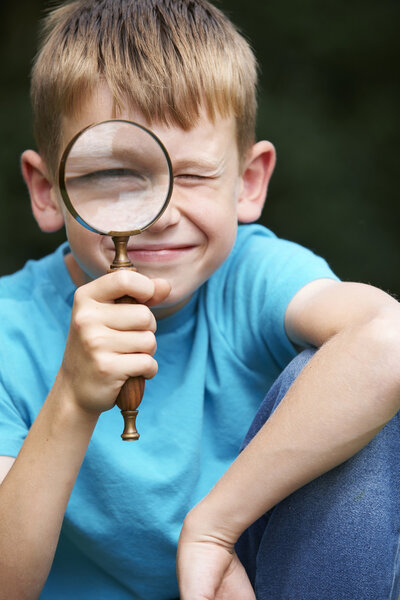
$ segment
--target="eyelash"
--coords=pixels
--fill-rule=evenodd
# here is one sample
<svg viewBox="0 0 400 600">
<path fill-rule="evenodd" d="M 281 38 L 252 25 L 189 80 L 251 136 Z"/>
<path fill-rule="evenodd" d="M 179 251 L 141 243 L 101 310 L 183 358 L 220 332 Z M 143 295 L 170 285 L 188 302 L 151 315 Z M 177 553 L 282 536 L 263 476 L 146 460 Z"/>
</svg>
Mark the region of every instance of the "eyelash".
<svg viewBox="0 0 400 600">
<path fill-rule="evenodd" d="M 193 174 L 188 174 L 182 173 L 184 174 L 179 174 L 174 176 L 174 180 L 179 184 L 186 185 L 184 184 L 190 185 L 190 184 L 194 185 L 198 184 L 199 185 L 206 183 L 213 179 L 213 177 Z"/>
<path fill-rule="evenodd" d="M 193 174 L 186 174 L 185 173 L 181 174 L 175 175 L 175 178 L 179 178 L 196 179 L 206 179 L 206 177 L 204 176 Z"/>
<path fill-rule="evenodd" d="M 91 171 L 82 175 L 76 177 L 72 177 L 71 179 L 83 182 L 88 182 L 106 178 L 110 179 L 115 178 L 133 177 L 145 181 L 145 175 L 130 169 L 118 168 L 114 169 L 101 169 L 97 171 Z"/>
</svg>

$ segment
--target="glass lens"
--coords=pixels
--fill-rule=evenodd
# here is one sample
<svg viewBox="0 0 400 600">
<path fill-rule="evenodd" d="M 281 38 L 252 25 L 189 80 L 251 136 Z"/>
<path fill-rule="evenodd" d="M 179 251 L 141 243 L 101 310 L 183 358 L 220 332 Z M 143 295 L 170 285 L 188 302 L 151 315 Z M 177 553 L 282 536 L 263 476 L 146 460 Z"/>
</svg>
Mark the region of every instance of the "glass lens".
<svg viewBox="0 0 400 600">
<path fill-rule="evenodd" d="M 118 120 L 111 120 L 89 127 L 75 137 L 66 149 L 61 162 L 60 173 L 60 188 L 66 206 L 78 221 L 90 229 L 111 235 L 138 233 L 153 223 L 164 210 L 171 194 L 172 186 L 172 175 L 170 162 L 167 152 L 158 138 L 148 130 L 133 122 Z"/>
</svg>

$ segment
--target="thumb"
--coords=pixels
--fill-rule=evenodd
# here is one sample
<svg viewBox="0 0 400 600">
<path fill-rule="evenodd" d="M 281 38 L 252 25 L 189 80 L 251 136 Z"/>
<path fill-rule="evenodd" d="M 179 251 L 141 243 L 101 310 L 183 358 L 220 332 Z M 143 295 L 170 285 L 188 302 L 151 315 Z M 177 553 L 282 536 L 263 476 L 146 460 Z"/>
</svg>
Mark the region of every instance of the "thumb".
<svg viewBox="0 0 400 600">
<path fill-rule="evenodd" d="M 167 280 L 159 278 L 152 279 L 154 286 L 154 293 L 152 297 L 146 304 L 149 306 L 154 306 L 159 304 L 165 300 L 169 296 L 171 289 L 171 285 Z"/>
</svg>

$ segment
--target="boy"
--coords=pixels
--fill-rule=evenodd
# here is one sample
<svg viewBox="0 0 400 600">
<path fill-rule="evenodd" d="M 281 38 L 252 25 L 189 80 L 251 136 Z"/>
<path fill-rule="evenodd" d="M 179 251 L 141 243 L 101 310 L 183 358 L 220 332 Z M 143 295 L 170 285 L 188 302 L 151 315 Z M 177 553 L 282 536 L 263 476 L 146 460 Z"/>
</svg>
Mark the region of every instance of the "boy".
<svg viewBox="0 0 400 600">
<path fill-rule="evenodd" d="M 33 71 L 32 92 L 38 153 L 26 150 L 21 163 L 37 223 L 47 232 L 66 226 L 68 242 L 52 255 L 1 281 L 1 320 L 7 357 L 1 357 L 0 424 L 0 469 L 5 478 L 0 488 L 1 598 L 170 599 L 254 599 L 253 580 L 258 598 L 377 598 L 394 598 L 398 591 L 395 545 L 398 494 L 385 487 L 384 537 L 373 531 L 377 546 L 369 579 L 359 577 L 366 557 L 353 557 L 362 517 L 366 530 L 373 526 L 365 513 L 357 512 L 348 532 L 349 556 L 339 555 L 339 568 L 333 558 L 340 545 L 335 531 L 327 531 L 333 566 L 316 561 L 307 581 L 301 557 L 314 558 L 306 515 L 297 515 L 303 534 L 292 545 L 281 500 L 311 480 L 321 489 L 326 472 L 361 450 L 389 420 L 389 425 L 374 438 L 385 451 L 387 478 L 396 476 L 387 440 L 398 457 L 398 439 L 392 434 L 399 405 L 399 305 L 383 292 L 367 286 L 339 283 L 325 262 L 299 246 L 278 239 L 262 227 L 248 225 L 237 229 L 237 222 L 250 223 L 259 217 L 276 156 L 270 142 L 254 142 L 256 64 L 248 45 L 219 10 L 202 0 L 77 0 L 52 11 Z M 129 253 L 139 271 L 105 274 L 113 256 L 110 240 L 83 229 L 63 208 L 56 183 L 59 158 L 67 142 L 86 125 L 115 117 L 128 118 L 151 128 L 165 144 L 173 163 L 174 191 L 169 208 L 149 230 L 129 242 Z M 149 379 L 140 411 L 141 441 L 123 445 L 119 438 L 121 419 L 114 400 L 126 378 L 141 375 Z M 254 438 L 231 466 L 266 391 L 296 352 L 295 347 L 321 347 L 312 357 L 301 355 L 301 367 L 310 360 L 289 390 L 271 388 L 280 406 L 256 434 L 263 416 L 259 411 L 249 435 Z M 353 471 L 340 479 L 329 500 L 339 516 L 338 488 L 347 491 Z M 283 557 L 282 548 L 290 548 L 291 555 L 275 566 L 280 582 L 266 576 L 274 555 Z M 247 575 L 233 550 L 237 539 L 255 521 L 255 528 L 237 544 Z M 113 301 L 126 294 L 138 299 L 138 305 L 116 305 Z M 264 529 L 256 520 L 279 503 Z M 287 388 L 299 371 L 298 363 L 284 379 Z M 175 553 L 181 528 L 178 556 L 179 591 L 175 576 Z M 331 508 L 325 511 L 312 527 L 323 527 Z M 314 510 L 304 487 L 298 492 Z"/>
</svg>

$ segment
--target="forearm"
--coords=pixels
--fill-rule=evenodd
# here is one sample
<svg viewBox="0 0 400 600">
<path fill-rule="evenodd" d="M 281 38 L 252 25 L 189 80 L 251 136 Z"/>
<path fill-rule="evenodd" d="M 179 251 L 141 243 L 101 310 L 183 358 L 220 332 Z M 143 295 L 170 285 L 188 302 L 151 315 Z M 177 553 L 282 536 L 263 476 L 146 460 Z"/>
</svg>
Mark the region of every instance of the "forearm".
<svg viewBox="0 0 400 600">
<path fill-rule="evenodd" d="M 386 330 L 378 318 L 367 325 L 361 325 L 344 331 L 333 338 L 319 350 L 295 382 L 276 411 L 211 492 L 189 516 L 186 526 L 196 528 L 202 519 L 201 530 L 215 531 L 222 541 L 232 545 L 243 530 L 279 501 L 300 487 L 348 458 L 360 450 L 399 409 L 400 397 L 398 342 L 393 334 L 381 333 Z"/>
<path fill-rule="evenodd" d="M 0 600 L 25 600 L 37 598 L 45 582 L 53 560 L 66 507 L 97 419 L 97 414 L 85 413 L 70 401 L 70 395 L 59 375 L 54 386 L 41 411 L 33 425 L 14 464 L 0 487 Z"/>
</svg>

